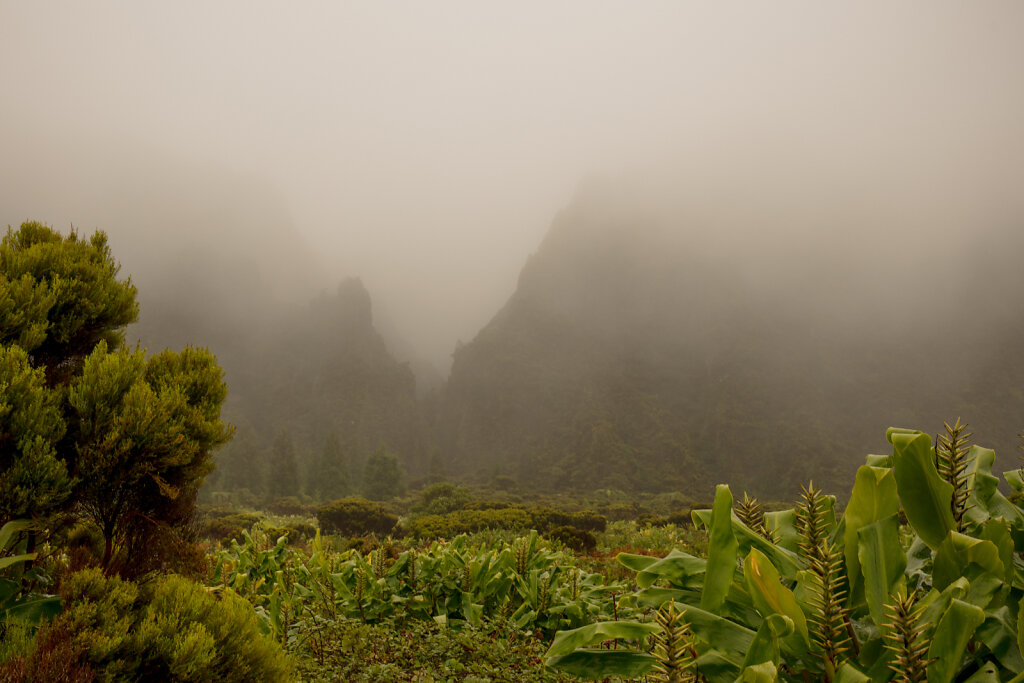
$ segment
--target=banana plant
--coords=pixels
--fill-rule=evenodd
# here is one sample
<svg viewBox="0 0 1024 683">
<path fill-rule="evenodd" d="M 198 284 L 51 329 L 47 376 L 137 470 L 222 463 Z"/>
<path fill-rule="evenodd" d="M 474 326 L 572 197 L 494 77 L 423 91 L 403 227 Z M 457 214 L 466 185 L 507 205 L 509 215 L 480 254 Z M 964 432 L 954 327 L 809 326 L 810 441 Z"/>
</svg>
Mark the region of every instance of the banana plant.
<svg viewBox="0 0 1024 683">
<path fill-rule="evenodd" d="M 906 681 L 993 683 L 1004 681 L 1024 683 L 1024 618 L 1017 619 L 1024 590 L 1024 512 L 999 491 L 992 450 L 969 445 L 959 420 L 937 441 L 917 430 L 888 429 L 891 455 L 869 455 L 857 472 L 846 509 L 838 515 L 834 500 L 809 484 L 794 509 L 762 514 L 747 496 L 738 507 L 728 486 L 718 485 L 712 509 L 693 512 L 694 522 L 708 529 L 709 547 L 706 559 L 675 551 L 660 559 L 622 553 L 618 562 L 636 572 L 635 590 L 621 602 L 654 611 L 652 621 L 601 622 L 557 633 L 545 658 L 548 666 L 586 678 L 649 675 L 654 680 L 705 680 L 711 683 L 743 681 L 825 681 L 831 683 Z M 1011 488 L 1024 494 L 1024 482 L 1018 469 L 1002 475 Z M 691 657 L 666 658 L 666 640 Z M 610 639 L 620 646 L 609 650 Z"/>
<path fill-rule="evenodd" d="M 580 626 L 614 613 L 607 596 L 627 591 L 625 585 L 605 583 L 600 575 L 582 571 L 571 563 L 571 556 L 543 547 L 535 531 L 512 544 L 470 544 L 465 535 L 394 555 L 387 543 L 365 556 L 354 550 L 337 554 L 326 551 L 318 534 L 305 551 L 288 546 L 284 537 L 273 542 L 258 526 L 242 534 L 242 542 L 220 551 L 212 580 L 238 592 L 253 603 L 265 631 L 286 644 L 300 637 L 317 637 L 319 624 L 341 618 L 373 623 L 389 620 L 420 619 L 456 626 L 463 623 L 480 626 L 488 619 L 504 618 L 515 628 L 553 634 L 556 630 Z"/>
<path fill-rule="evenodd" d="M 13 520 L 0 527 L 0 597 L 0 624 L 16 623 L 32 626 L 37 626 L 51 619 L 61 611 L 61 602 L 59 596 L 40 594 L 22 591 L 22 584 L 24 564 L 36 558 L 36 553 L 25 553 L 19 540 L 20 534 L 31 526 L 31 520 Z"/>
</svg>

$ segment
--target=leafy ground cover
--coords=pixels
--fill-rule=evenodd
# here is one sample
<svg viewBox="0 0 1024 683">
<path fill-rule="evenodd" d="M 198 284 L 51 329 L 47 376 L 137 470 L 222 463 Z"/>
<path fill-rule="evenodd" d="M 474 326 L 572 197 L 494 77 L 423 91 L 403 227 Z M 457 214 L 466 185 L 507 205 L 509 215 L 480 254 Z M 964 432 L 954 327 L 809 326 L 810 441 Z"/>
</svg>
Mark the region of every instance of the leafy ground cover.
<svg viewBox="0 0 1024 683">
<path fill-rule="evenodd" d="M 692 528 L 639 526 L 633 521 L 614 522 L 596 536 L 598 548 L 593 554 L 578 553 L 536 533 L 499 528 L 430 541 L 373 536 L 349 537 L 317 534 L 296 544 L 286 533 L 298 518 L 264 515 L 262 520 L 221 545 L 210 545 L 213 568 L 209 584 L 244 596 L 254 607 L 264 631 L 292 653 L 303 680 L 395 680 L 562 681 L 576 677 L 547 668 L 541 658 L 555 632 L 607 619 L 641 617 L 644 610 L 617 606 L 617 598 L 633 590 L 628 570 L 615 560 L 616 547 L 635 549 L 646 543 L 652 553 L 680 546 L 699 553 L 702 533 Z M 219 511 L 216 518 L 250 518 Z"/>
</svg>

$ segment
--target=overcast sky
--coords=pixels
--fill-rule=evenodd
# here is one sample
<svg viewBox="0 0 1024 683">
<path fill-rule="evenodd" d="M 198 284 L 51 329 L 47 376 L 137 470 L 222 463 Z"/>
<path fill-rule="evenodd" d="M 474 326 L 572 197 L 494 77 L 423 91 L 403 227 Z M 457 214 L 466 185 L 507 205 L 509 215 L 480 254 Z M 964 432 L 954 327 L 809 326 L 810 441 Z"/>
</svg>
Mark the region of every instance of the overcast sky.
<svg viewBox="0 0 1024 683">
<path fill-rule="evenodd" d="M 853 179 L 895 178 L 924 203 L 956 186 L 976 205 L 992 206 L 1020 192 L 1024 161 L 1024 3 L 1018 2 L 492 2 L 20 2 L 0 0 L 0 184 L 0 222 L 16 224 L 29 216 L 61 228 L 89 221 L 68 198 L 82 174 L 104 176 L 123 153 L 153 150 L 193 166 L 229 169 L 275 197 L 283 221 L 304 239 L 318 278 L 330 284 L 350 275 L 361 275 L 379 309 L 431 359 L 443 366 L 457 338 L 469 341 L 512 291 L 520 267 L 584 178 L 666 163 L 753 183 L 768 177 L 830 188 Z M 123 225 L 88 225 L 110 230 L 115 246 Z"/>
</svg>

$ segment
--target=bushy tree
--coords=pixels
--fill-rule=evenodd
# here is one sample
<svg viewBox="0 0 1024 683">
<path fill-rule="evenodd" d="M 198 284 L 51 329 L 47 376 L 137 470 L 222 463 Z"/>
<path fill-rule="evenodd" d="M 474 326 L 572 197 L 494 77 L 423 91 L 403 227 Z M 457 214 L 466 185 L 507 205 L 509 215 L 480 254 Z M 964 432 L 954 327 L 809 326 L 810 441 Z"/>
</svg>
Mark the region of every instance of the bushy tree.
<svg viewBox="0 0 1024 683">
<path fill-rule="evenodd" d="M 298 468 L 294 445 L 290 435 L 287 431 L 280 431 L 276 437 L 271 450 L 269 466 L 268 492 L 271 499 L 296 495 L 299 491 L 299 483 Z"/>
<path fill-rule="evenodd" d="M 71 492 L 71 481 L 65 463 L 57 457 L 55 446 L 65 432 L 57 394 L 46 389 L 43 370 L 31 368 L 27 352 L 16 346 L 0 347 L 0 524 L 15 518 L 40 518 L 63 503 Z"/>
<path fill-rule="evenodd" d="M 70 575 L 60 587 L 66 610 L 29 645 L 30 651 L 0 667 L 0 680 L 23 682 L 49 680 L 98 680 L 116 682 L 145 681 L 206 681 L 213 682 L 288 681 L 294 678 L 288 658 L 279 645 L 261 632 L 252 605 L 229 589 L 214 595 L 203 586 L 176 575 L 163 576 L 145 584 L 137 584 L 90 569 Z M 55 652 L 74 670 L 92 675 L 49 677 L 41 676 L 39 663 Z"/>
<path fill-rule="evenodd" d="M 399 519 L 378 503 L 359 498 L 345 498 L 318 506 L 316 514 L 321 530 L 326 533 L 353 536 L 373 533 L 382 535 L 390 533 Z"/>
<path fill-rule="evenodd" d="M 217 468 L 213 475 L 216 479 L 213 483 L 218 491 L 235 491 L 246 490 L 254 494 L 262 494 L 266 488 L 266 464 L 260 453 L 251 429 L 244 431 L 241 426 L 232 441 L 217 453 Z"/>
<path fill-rule="evenodd" d="M 16 231 L 9 229 L 0 246 L 0 345 L 18 345 L 29 354 L 33 367 L 44 368 L 50 386 L 66 383 L 100 341 L 105 341 L 111 350 L 123 345 L 125 326 L 137 320 L 136 289 L 130 279 L 118 280 L 119 265 L 112 257 L 105 233 L 97 231 L 86 241 L 73 231 L 65 236 L 37 222 L 26 222 Z"/>
<path fill-rule="evenodd" d="M 139 540 L 158 532 L 161 525 L 174 525 L 188 516 L 201 479 L 212 470 L 211 450 L 229 439 L 232 431 L 220 421 L 220 411 L 227 389 L 214 356 L 205 350 L 187 348 L 179 353 L 165 351 L 147 360 L 143 351 L 109 353 L 104 340 L 83 362 L 82 373 L 71 382 L 68 400 L 74 420 L 75 472 L 80 480 L 76 497 L 83 513 L 100 527 L 105 539 L 104 567 L 110 564 L 115 543 L 127 548 L 139 545 Z"/>
<path fill-rule="evenodd" d="M 363 483 L 363 493 L 369 500 L 385 500 L 402 495 L 405 491 L 402 470 L 396 456 L 385 449 L 380 448 L 368 458 L 364 466 Z"/>
<path fill-rule="evenodd" d="M 232 431 L 219 418 L 227 387 L 213 355 L 204 350 L 166 351 L 147 360 L 143 350 L 124 350 L 124 327 L 137 319 L 136 290 L 130 279 L 118 280 L 119 265 L 112 256 L 104 233 L 98 231 L 86 241 L 73 232 L 65 236 L 39 223 L 26 222 L 16 231 L 9 228 L 0 247 L 0 516 L 42 516 L 64 502 L 70 511 L 97 523 L 106 538 L 104 564 L 108 568 L 118 548 L 131 558 L 136 569 L 144 568 L 140 553 L 151 548 L 154 535 L 172 532 L 192 515 L 197 487 L 212 468 L 211 450 L 229 439 Z"/>
</svg>

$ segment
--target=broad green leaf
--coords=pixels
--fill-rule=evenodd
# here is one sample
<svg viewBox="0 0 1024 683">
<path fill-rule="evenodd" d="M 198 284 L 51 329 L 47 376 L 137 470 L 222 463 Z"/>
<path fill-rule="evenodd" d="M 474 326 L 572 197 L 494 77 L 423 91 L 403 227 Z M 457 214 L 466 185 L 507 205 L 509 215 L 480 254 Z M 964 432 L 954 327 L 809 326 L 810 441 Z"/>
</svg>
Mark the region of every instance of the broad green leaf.
<svg viewBox="0 0 1024 683">
<path fill-rule="evenodd" d="M 893 459 L 895 476 L 898 488 L 899 498 L 911 525 L 926 544 L 933 549 L 937 548 L 955 526 L 951 510 L 952 486 L 940 477 L 935 467 L 930 437 L 924 433 L 890 429 L 887 436 L 894 447 Z"/>
<path fill-rule="evenodd" d="M 897 583 L 903 578 L 907 563 L 906 555 L 900 543 L 898 516 L 894 515 L 863 526 L 858 530 L 858 563 L 862 570 L 864 582 L 864 592 L 872 619 L 876 625 L 880 626 L 888 622 L 885 614 L 884 605 L 890 601 L 890 593 L 894 592 Z"/>
<path fill-rule="evenodd" d="M 1000 679 L 997 668 L 993 663 L 989 662 L 981 667 L 978 671 L 963 683 L 1000 683 Z"/>
<path fill-rule="evenodd" d="M 950 683 L 962 667 L 964 655 L 967 645 L 975 631 L 985 618 L 983 610 L 976 606 L 954 598 L 936 625 L 931 645 L 928 651 L 928 658 L 936 660 L 927 667 L 927 678 L 930 683 Z"/>
<path fill-rule="evenodd" d="M 1024 474 L 1019 468 L 1002 473 L 1004 478 L 1015 491 L 1019 493 L 1024 493 Z"/>
<path fill-rule="evenodd" d="M 725 600 L 736 571 L 738 542 L 733 531 L 732 514 L 733 499 L 728 485 L 717 485 L 713 507 L 704 588 L 701 598 L 701 609 L 713 612 L 719 610 Z"/>
<path fill-rule="evenodd" d="M 613 676 L 618 676 L 630 679 L 640 677 L 653 668 L 658 661 L 650 654 L 633 650 L 616 650 L 594 649 L 592 650 L 580 650 L 564 655 L 545 658 L 545 664 L 550 667 L 585 679 L 600 680 Z"/>
<path fill-rule="evenodd" d="M 1007 584 L 1013 583 L 1014 574 L 1014 542 L 1007 521 L 999 518 L 993 518 L 984 523 L 978 535 L 980 539 L 991 541 L 998 549 L 1000 558 L 1007 571 L 1003 578 Z"/>
<path fill-rule="evenodd" d="M 27 553 L 18 555 L 0 558 L 0 570 L 4 569 L 10 566 L 35 559 L 37 553 Z"/>
<path fill-rule="evenodd" d="M 700 598 L 697 591 L 653 587 L 640 590 L 635 593 L 636 603 L 641 606 L 657 609 L 667 601 L 683 602 L 688 598 Z"/>
<path fill-rule="evenodd" d="M 553 638 L 551 646 L 545 656 L 550 657 L 566 655 L 579 648 L 585 647 L 613 639 L 638 640 L 659 631 L 660 627 L 654 624 L 625 621 L 607 621 L 593 623 L 579 628 L 565 631 L 558 631 Z"/>
<path fill-rule="evenodd" d="M 38 625 L 53 618 L 60 613 L 62 607 L 60 596 L 47 596 L 29 595 L 4 610 L 0 610 L 0 615 L 5 620 L 9 620 L 31 625 Z"/>
<path fill-rule="evenodd" d="M 920 619 L 922 623 L 936 624 L 954 599 L 961 600 L 965 599 L 971 588 L 970 583 L 966 578 L 960 577 L 942 591 L 933 588 L 919 600 L 918 607 L 924 608 Z"/>
<path fill-rule="evenodd" d="M 733 523 L 733 532 L 738 543 L 737 556 L 745 557 L 751 548 L 756 548 L 768 556 L 779 570 L 781 575 L 787 579 L 794 579 L 797 573 L 801 568 L 801 564 L 795 552 L 770 542 L 748 528 L 734 513 L 732 517 Z M 708 510 L 695 510 L 691 512 L 695 525 L 703 526 L 710 531 L 712 513 Z"/>
<path fill-rule="evenodd" d="M 837 671 L 834 683 L 870 683 L 871 678 L 857 669 L 850 663 L 846 661 Z"/>
<path fill-rule="evenodd" d="M 616 556 L 616 560 L 625 567 L 635 572 L 639 572 L 658 562 L 659 558 L 646 555 L 641 555 L 629 553 L 620 553 Z"/>
<path fill-rule="evenodd" d="M 726 653 L 716 649 L 710 649 L 700 653 L 696 661 L 698 672 L 710 683 L 733 683 L 741 673 L 741 665 L 740 661 Z"/>
<path fill-rule="evenodd" d="M 755 635 L 754 631 L 730 620 L 692 605 L 677 603 L 680 609 L 685 609 L 684 619 L 690 626 L 691 630 L 698 639 L 716 648 L 738 653 L 744 653 L 750 648 Z"/>
<path fill-rule="evenodd" d="M 747 652 L 743 662 L 744 669 L 763 663 L 768 662 L 775 664 L 781 662 L 780 641 L 794 632 L 794 624 L 790 618 L 781 614 L 772 614 L 764 619 L 755 636 Z"/>
<path fill-rule="evenodd" d="M 967 516 L 973 523 L 981 523 L 990 517 L 1005 519 L 1015 524 L 1024 521 L 1021 511 L 1008 500 L 998 491 L 999 479 L 991 473 L 996 458 L 993 450 L 973 445 L 968 454 L 968 468 L 966 474 L 970 488 L 970 496 L 968 502 Z"/>
<path fill-rule="evenodd" d="M 952 530 L 936 550 L 934 560 L 933 585 L 941 591 L 958 578 L 964 576 L 970 564 L 975 564 L 1001 579 L 1006 576 L 1006 570 L 997 547 L 993 542 L 974 538 Z"/>
<path fill-rule="evenodd" d="M 650 587 L 655 581 L 662 580 L 667 581 L 673 588 L 698 588 L 703 585 L 707 561 L 676 549 L 674 549 L 662 559 L 648 565 L 643 569 L 639 571 L 636 578 L 637 584 L 640 588 Z"/>
<path fill-rule="evenodd" d="M 744 575 L 755 606 L 765 618 L 773 614 L 780 614 L 789 618 L 793 623 L 795 633 L 783 641 L 798 654 L 806 651 L 810 644 L 805 615 L 796 600 L 791 590 L 782 585 L 778 572 L 765 555 L 756 549 L 751 549 L 744 562 Z"/>
<path fill-rule="evenodd" d="M 6 578 L 0 577 L 0 605 L 2 605 L 8 600 L 17 594 L 20 589 L 20 583 Z"/>
<path fill-rule="evenodd" d="M 1018 626 L 1010 611 L 1009 607 L 1004 605 L 1000 609 L 986 613 L 986 618 L 975 634 L 976 640 L 983 642 L 986 646 L 1005 668 L 1015 673 L 1024 671 L 1024 662 L 1017 644 L 1017 630 Z"/>
<path fill-rule="evenodd" d="M 778 678 L 778 672 L 775 664 L 769 661 L 749 666 L 745 666 L 739 679 L 739 683 L 774 683 Z"/>
<path fill-rule="evenodd" d="M 1018 649 L 1020 653 L 1024 653 L 1024 619 L 1020 613 L 1020 608 L 1018 607 L 1016 630 L 1017 642 Z"/>
<path fill-rule="evenodd" d="M 892 464 L 892 455 L 884 455 L 868 454 L 865 459 L 865 464 L 872 467 L 891 468 Z"/>
<path fill-rule="evenodd" d="M 795 527 L 795 510 L 792 508 L 784 510 L 768 512 L 764 515 L 766 525 L 773 535 L 776 545 L 794 553 L 798 551 L 798 542 L 800 537 Z"/>
<path fill-rule="evenodd" d="M 894 444 L 894 438 L 898 436 L 904 436 L 913 437 L 922 433 L 919 430 L 907 428 L 889 427 L 886 431 L 886 439 L 890 444 Z M 884 457 L 882 456 L 867 456 L 870 457 Z"/>
<path fill-rule="evenodd" d="M 32 523 L 30 520 L 13 520 L 4 524 L 0 529 L 0 551 L 8 551 L 13 535 L 31 527 Z"/>
<path fill-rule="evenodd" d="M 862 527 L 896 515 L 899 511 L 899 501 L 895 476 L 891 468 L 882 468 L 865 465 L 858 469 L 855 482 L 849 503 L 844 514 L 845 529 L 844 534 L 844 552 L 851 593 L 861 579 L 861 572 L 858 545 L 858 533 Z"/>
</svg>

